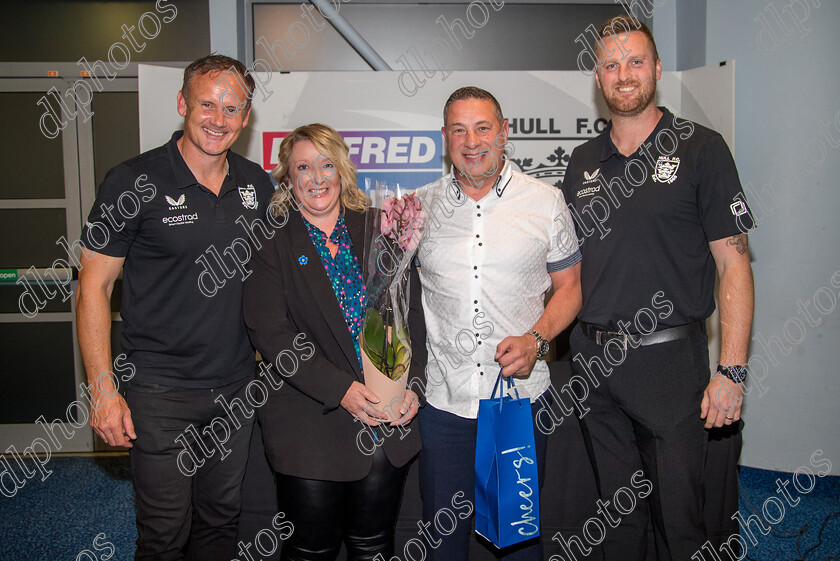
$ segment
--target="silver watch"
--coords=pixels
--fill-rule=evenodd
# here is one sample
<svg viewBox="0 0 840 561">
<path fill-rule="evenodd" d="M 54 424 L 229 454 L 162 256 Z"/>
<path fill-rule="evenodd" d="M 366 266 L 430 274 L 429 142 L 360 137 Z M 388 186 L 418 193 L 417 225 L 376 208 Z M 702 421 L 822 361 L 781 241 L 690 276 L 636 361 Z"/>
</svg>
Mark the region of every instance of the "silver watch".
<svg viewBox="0 0 840 561">
<path fill-rule="evenodd" d="M 537 348 L 537 358 L 541 358 L 545 357 L 548 353 L 549 349 L 549 342 L 544 338 L 535 330 L 531 329 L 528 333 L 533 336 L 536 340 Z"/>
</svg>

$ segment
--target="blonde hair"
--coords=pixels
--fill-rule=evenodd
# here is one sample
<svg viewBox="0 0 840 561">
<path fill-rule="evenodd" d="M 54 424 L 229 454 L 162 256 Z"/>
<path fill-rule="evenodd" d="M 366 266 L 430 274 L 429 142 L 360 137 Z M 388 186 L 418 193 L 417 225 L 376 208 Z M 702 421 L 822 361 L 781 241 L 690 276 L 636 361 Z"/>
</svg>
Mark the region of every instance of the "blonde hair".
<svg viewBox="0 0 840 561">
<path fill-rule="evenodd" d="M 367 203 L 367 196 L 357 187 L 357 171 L 349 156 L 349 148 L 335 129 L 325 124 L 315 123 L 298 127 L 282 140 L 278 152 L 278 165 L 272 170 L 271 175 L 279 185 L 271 200 L 271 212 L 276 216 L 286 214 L 290 206 L 298 207 L 293 198 L 292 191 L 295 186 L 286 184 L 289 168 L 289 160 L 294 144 L 301 140 L 309 140 L 318 152 L 330 160 L 338 171 L 341 182 L 340 203 L 343 208 L 361 212 L 365 210 Z"/>
</svg>

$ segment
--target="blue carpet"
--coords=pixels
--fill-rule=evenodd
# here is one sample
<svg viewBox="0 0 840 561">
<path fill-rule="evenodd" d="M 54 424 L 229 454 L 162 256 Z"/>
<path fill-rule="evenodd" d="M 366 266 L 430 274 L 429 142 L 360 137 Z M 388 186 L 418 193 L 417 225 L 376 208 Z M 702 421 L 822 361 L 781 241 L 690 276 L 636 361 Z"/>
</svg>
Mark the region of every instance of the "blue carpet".
<svg viewBox="0 0 840 561">
<path fill-rule="evenodd" d="M 54 471 L 45 482 L 37 477 L 28 481 L 12 498 L 0 497 L 0 561 L 104 561 L 114 549 L 110 561 L 132 560 L 136 535 L 132 491 L 128 476 L 127 456 L 105 457 L 54 457 L 47 466 Z M 741 467 L 740 513 L 746 520 L 753 514 L 749 527 L 757 543 L 753 544 L 742 529 L 748 547 L 744 559 L 755 561 L 823 561 L 840 560 L 840 477 L 813 477 L 813 489 L 800 493 L 812 485 L 806 474 L 798 476 L 799 491 L 792 483 L 793 474 Z M 777 489 L 777 479 L 788 484 L 789 502 Z M 730 561 L 731 557 L 719 552 L 720 561 Z M 779 503 L 783 505 L 784 516 L 777 507 Z M 715 561 L 706 553 L 708 561 Z"/>
<path fill-rule="evenodd" d="M 749 521 L 749 533 L 742 526 L 740 534 L 747 542 L 746 561 L 823 561 L 840 560 L 840 477 L 832 476 L 818 477 L 822 467 L 817 463 L 813 468 L 796 476 L 797 488 L 794 484 L 794 474 L 742 467 L 739 474 L 740 484 L 739 511 L 745 520 L 755 516 Z M 729 561 L 729 556 L 724 554 L 720 561 Z M 750 541 L 750 532 L 757 543 Z"/>
<path fill-rule="evenodd" d="M 136 535 L 132 486 L 129 480 L 127 455 L 94 457 L 53 457 L 46 467 L 54 472 L 43 482 L 38 475 L 29 481 L 11 498 L 0 496 L 0 560 L 5 561 L 104 561 L 110 551 L 109 542 L 115 551 L 110 561 L 132 560 Z"/>
</svg>

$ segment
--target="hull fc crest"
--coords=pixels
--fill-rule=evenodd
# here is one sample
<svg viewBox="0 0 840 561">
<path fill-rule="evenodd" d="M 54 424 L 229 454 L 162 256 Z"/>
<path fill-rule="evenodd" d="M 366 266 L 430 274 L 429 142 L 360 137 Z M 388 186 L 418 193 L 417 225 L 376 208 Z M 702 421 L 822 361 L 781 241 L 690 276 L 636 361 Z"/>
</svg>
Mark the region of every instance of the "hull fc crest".
<svg viewBox="0 0 840 561">
<path fill-rule="evenodd" d="M 520 158 L 509 157 L 508 159 L 513 163 L 524 173 L 560 188 L 570 159 L 570 153 L 562 146 L 552 141 L 541 141 L 537 139 L 523 139 L 517 141 L 517 147 L 524 147 L 523 152 L 527 151 L 529 156 Z M 593 180 L 597 175 L 599 169 L 592 173 Z M 537 157 L 530 156 L 531 153 Z"/>
<path fill-rule="evenodd" d="M 676 173 L 679 167 L 680 163 L 679 157 L 670 157 L 660 156 L 656 163 L 652 179 L 657 182 L 670 184 L 677 179 Z"/>
<path fill-rule="evenodd" d="M 243 206 L 248 209 L 255 210 L 258 208 L 258 202 L 256 198 L 256 194 L 255 187 L 251 184 L 249 184 L 245 187 L 237 187 L 242 201 Z"/>
</svg>

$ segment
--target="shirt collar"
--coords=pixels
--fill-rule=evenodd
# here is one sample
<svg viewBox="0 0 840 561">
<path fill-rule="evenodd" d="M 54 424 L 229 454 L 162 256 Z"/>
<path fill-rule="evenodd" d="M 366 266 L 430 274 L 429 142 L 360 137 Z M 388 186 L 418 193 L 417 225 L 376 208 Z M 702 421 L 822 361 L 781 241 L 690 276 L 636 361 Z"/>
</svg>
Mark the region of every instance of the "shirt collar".
<svg viewBox="0 0 840 561">
<path fill-rule="evenodd" d="M 612 120 L 610 120 L 605 130 L 599 135 L 598 140 L 600 151 L 600 161 L 603 162 L 614 156 L 622 156 L 612 141 L 610 136 L 610 132 L 612 127 Z M 665 107 L 658 106 L 658 110 L 662 111 L 662 115 L 654 129 L 649 136 L 644 142 L 650 141 L 659 131 L 672 125 L 674 118 L 673 114 Z"/>
<path fill-rule="evenodd" d="M 342 207 L 335 225 L 329 239 L 330 242 L 337 245 L 341 240 L 342 237 L 348 233 L 344 218 L 344 209 Z M 316 226 L 310 223 L 301 213 L 301 217 L 305 225 L 310 238 L 319 246 L 326 244 L 327 238 L 326 234 Z"/>
<path fill-rule="evenodd" d="M 198 182 L 183 158 L 177 145 L 177 141 L 183 136 L 184 130 L 178 130 L 173 133 L 170 140 L 166 145 L 167 150 L 175 177 L 178 188 L 183 189 L 194 185 L 198 185 Z M 230 157 L 230 151 L 228 151 L 226 158 L 228 165 L 228 176 L 237 184 L 238 173 L 235 164 Z M 223 189 L 220 193 L 220 196 L 227 190 Z"/>
<path fill-rule="evenodd" d="M 506 160 L 501 172 L 497 178 L 491 191 L 495 193 L 500 199 L 511 180 L 512 174 L 512 169 L 510 161 Z M 460 182 L 457 178 L 454 165 L 450 172 L 451 179 L 449 187 L 451 193 L 455 199 L 460 202 L 462 198 L 467 196 L 462 187 Z"/>
</svg>

